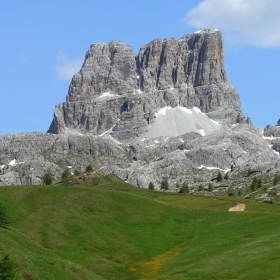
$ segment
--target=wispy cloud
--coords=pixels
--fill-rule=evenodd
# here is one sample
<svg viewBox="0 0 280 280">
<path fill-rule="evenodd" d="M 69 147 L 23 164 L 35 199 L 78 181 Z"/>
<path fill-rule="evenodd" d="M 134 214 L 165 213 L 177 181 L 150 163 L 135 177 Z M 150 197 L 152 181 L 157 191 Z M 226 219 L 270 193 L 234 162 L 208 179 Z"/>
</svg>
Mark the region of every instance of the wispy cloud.
<svg viewBox="0 0 280 280">
<path fill-rule="evenodd" d="M 261 47 L 280 47 L 280 0 L 203 0 L 193 9 L 188 12 L 184 21 L 189 25 L 199 28 L 207 28 L 212 27 L 217 28 L 224 32 L 226 40 L 230 43 L 248 44 Z"/>
<path fill-rule="evenodd" d="M 56 62 L 56 68 L 59 78 L 64 81 L 70 80 L 76 72 L 78 72 L 81 68 L 83 62 L 83 58 L 77 58 L 71 59 L 62 51 L 61 50 L 58 54 Z"/>
</svg>

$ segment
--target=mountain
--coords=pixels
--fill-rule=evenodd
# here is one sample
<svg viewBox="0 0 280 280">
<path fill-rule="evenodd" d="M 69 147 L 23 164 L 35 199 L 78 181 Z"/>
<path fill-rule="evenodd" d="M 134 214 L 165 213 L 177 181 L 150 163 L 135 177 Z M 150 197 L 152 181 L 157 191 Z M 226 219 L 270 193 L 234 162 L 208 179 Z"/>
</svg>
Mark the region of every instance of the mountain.
<svg viewBox="0 0 280 280">
<path fill-rule="evenodd" d="M 0 136 L 0 185 L 41 184 L 45 174 L 49 172 L 58 180 L 65 169 L 84 170 L 89 163 L 97 170 L 108 174 L 113 173 L 135 186 L 146 188 L 152 181 L 158 189 L 162 181 L 168 179 L 171 189 L 176 190 L 176 182 L 188 182 L 192 191 L 196 191 L 200 184 L 207 184 L 216 177 L 219 171 L 225 173 L 231 171 L 231 178 L 236 178 L 251 168 L 263 174 L 279 172 L 280 126 L 269 126 L 263 131 L 253 126 L 249 118 L 245 119 L 241 107 L 239 96 L 234 87 L 227 82 L 224 66 L 222 37 L 220 31 L 213 29 L 204 29 L 176 40 L 172 38 L 154 40 L 141 48 L 138 55 L 134 54 L 131 47 L 120 41 L 93 44 L 87 53 L 81 70 L 73 76 L 65 103 L 55 106 L 54 117 L 47 134 L 31 133 Z M 234 186 L 238 189 L 246 183 L 237 181 Z"/>
<path fill-rule="evenodd" d="M 93 44 L 87 53 L 81 71 L 75 74 L 71 82 L 66 102 L 55 107 L 54 119 L 49 129 L 48 133 L 65 133 L 66 128 L 82 133 L 89 133 L 93 135 L 99 135 L 111 129 L 110 135 L 121 142 L 129 141 L 149 130 L 149 125 L 154 124 L 156 113 L 164 107 L 180 107 L 191 108 L 195 106 L 211 118 L 224 124 L 244 123 L 239 97 L 234 87 L 227 83 L 226 74 L 224 69 L 223 46 L 220 30 L 212 29 L 205 29 L 190 35 L 186 35 L 178 40 L 170 38 L 164 40 L 156 39 L 141 48 L 138 55 L 134 54 L 131 47 L 120 41 L 115 41 L 108 44 L 102 43 Z M 188 127 L 188 122 L 184 125 Z"/>
</svg>

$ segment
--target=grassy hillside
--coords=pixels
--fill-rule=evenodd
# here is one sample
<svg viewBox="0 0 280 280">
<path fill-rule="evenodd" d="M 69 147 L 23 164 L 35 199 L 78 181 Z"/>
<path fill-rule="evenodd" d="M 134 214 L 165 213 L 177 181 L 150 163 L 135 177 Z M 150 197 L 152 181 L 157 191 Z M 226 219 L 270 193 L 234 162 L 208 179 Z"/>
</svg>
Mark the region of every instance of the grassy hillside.
<svg viewBox="0 0 280 280">
<path fill-rule="evenodd" d="M 155 192 L 136 188 L 108 176 L 103 178 L 96 179 L 87 184 L 78 186 L 13 186 L 0 188 L 0 200 L 5 204 L 12 219 L 11 226 L 6 229 L 0 228 L 0 256 L 7 254 L 15 261 L 19 279 L 164 279 L 279 279 L 280 271 L 280 206 L 228 197 L 211 197 Z M 228 212 L 229 207 L 235 206 L 236 202 L 246 203 L 247 209 L 243 212 Z"/>
</svg>

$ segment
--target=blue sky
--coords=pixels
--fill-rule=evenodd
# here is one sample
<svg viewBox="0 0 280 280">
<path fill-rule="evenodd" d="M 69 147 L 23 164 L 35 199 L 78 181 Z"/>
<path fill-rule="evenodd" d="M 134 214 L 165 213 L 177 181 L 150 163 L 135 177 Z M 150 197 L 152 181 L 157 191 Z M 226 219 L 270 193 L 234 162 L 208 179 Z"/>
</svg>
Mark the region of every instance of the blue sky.
<svg viewBox="0 0 280 280">
<path fill-rule="evenodd" d="M 80 69 L 86 52 L 91 44 L 97 42 L 109 42 L 115 40 L 121 40 L 132 46 L 136 54 L 140 47 L 153 39 L 170 37 L 179 38 L 185 34 L 194 32 L 201 28 L 214 27 L 222 31 L 224 42 L 224 58 L 228 81 L 235 86 L 240 95 L 244 115 L 249 116 L 256 127 L 264 127 L 269 123 L 275 124 L 280 117 L 279 71 L 280 53 L 280 0 L 198 0 L 146 1 L 111 0 L 95 1 L 91 0 L 67 1 L 0 0 L 1 17 L 0 42 L 0 70 L 1 84 L 0 88 L 2 121 L 0 128 L 0 134 L 40 131 L 46 132 L 52 120 L 55 105 L 64 102 L 72 75 Z"/>
</svg>

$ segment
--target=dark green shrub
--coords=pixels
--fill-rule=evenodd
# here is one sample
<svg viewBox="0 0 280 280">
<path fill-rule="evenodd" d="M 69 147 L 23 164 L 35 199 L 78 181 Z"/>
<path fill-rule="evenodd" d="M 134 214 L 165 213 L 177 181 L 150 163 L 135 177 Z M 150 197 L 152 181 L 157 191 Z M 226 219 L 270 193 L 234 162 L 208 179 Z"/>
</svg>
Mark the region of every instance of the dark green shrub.
<svg viewBox="0 0 280 280">
<path fill-rule="evenodd" d="M 199 185 L 198 190 L 199 191 L 203 191 L 204 190 L 204 186 L 203 185 Z"/>
<path fill-rule="evenodd" d="M 44 179 L 43 178 L 44 185 L 52 185 L 53 183 L 54 178 L 53 177 L 50 173 L 46 173 L 48 174 L 45 174 Z"/>
<path fill-rule="evenodd" d="M 225 180 L 228 180 L 229 178 L 229 176 L 227 172 L 224 177 Z"/>
<path fill-rule="evenodd" d="M 228 196 L 233 196 L 234 198 L 235 194 L 234 191 L 232 190 L 234 189 L 229 188 L 228 191 Z"/>
<path fill-rule="evenodd" d="M 64 172 L 62 174 L 62 181 L 66 183 L 68 183 L 70 179 L 71 175 L 71 174 L 68 168 L 66 168 Z"/>
<path fill-rule="evenodd" d="M 271 204 L 273 204 L 273 201 L 271 200 L 266 200 L 268 201 L 264 201 L 264 203 Z"/>
<path fill-rule="evenodd" d="M 256 188 L 261 188 L 262 186 L 262 179 L 258 179 L 255 177 L 252 182 L 250 186 L 250 190 L 253 191 L 255 191 Z"/>
<path fill-rule="evenodd" d="M 81 173 L 79 170 L 74 170 L 74 176 L 78 176 L 82 174 Z"/>
<path fill-rule="evenodd" d="M 208 191 L 211 192 L 213 191 L 213 184 L 211 183 L 209 183 L 208 187 Z"/>
<path fill-rule="evenodd" d="M 222 173 L 220 172 L 218 172 L 217 178 L 217 182 L 221 182 L 223 179 Z"/>
<path fill-rule="evenodd" d="M 150 190 L 154 190 L 155 187 L 153 183 L 151 182 L 150 181 L 148 188 Z"/>
<path fill-rule="evenodd" d="M 161 189 L 164 190 L 168 190 L 169 188 L 168 180 L 163 180 L 161 184 Z"/>
<path fill-rule="evenodd" d="M 15 279 L 16 275 L 15 276 L 14 262 L 10 259 L 8 255 L 5 255 L 1 261 L 0 264 L 0 279 L 3 280 L 11 280 Z"/>
<path fill-rule="evenodd" d="M 187 183 L 184 183 L 181 188 L 180 187 L 179 193 L 189 193 L 189 187 Z"/>
<path fill-rule="evenodd" d="M 86 168 L 86 172 L 88 172 L 88 173 L 93 171 L 93 169 L 92 165 L 88 165 Z"/>
<path fill-rule="evenodd" d="M 241 197 L 242 193 L 240 189 L 238 191 L 238 196 Z"/>
<path fill-rule="evenodd" d="M 250 167 L 247 172 L 247 175 L 248 177 L 253 174 L 259 172 L 255 170 L 251 170 Z"/>
<path fill-rule="evenodd" d="M 273 182 L 273 184 L 274 186 L 278 184 L 280 181 L 280 176 L 276 175 L 275 176 Z"/>
<path fill-rule="evenodd" d="M 8 216 L 6 208 L 2 202 L 0 200 L 0 227 L 5 228 L 7 227 L 10 222 L 9 216 Z"/>
</svg>

